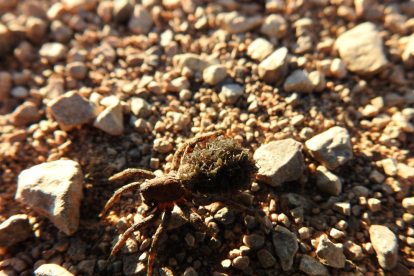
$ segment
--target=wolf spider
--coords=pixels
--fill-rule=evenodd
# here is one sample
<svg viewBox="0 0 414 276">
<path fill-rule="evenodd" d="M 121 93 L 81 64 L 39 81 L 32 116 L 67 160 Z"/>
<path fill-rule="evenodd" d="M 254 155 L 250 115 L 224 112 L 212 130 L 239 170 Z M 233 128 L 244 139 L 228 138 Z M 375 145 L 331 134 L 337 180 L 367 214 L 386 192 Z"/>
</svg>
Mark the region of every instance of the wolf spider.
<svg viewBox="0 0 414 276">
<path fill-rule="evenodd" d="M 106 204 L 100 216 L 104 216 L 110 207 L 120 199 L 121 194 L 135 190 L 141 193 L 142 201 L 150 207 L 142 220 L 127 229 L 113 248 L 107 263 L 122 247 L 134 232 L 147 227 L 155 222 L 163 214 L 162 221 L 153 237 L 148 260 L 148 275 L 152 276 L 152 271 L 160 239 L 168 228 L 173 208 L 176 204 L 182 211 L 185 218 L 201 230 L 213 236 L 215 235 L 198 214 L 192 211 L 186 202 L 192 202 L 196 205 L 204 206 L 216 202 L 237 210 L 254 217 L 267 228 L 271 228 L 270 221 L 264 219 L 263 213 L 253 210 L 228 199 L 225 195 L 233 195 L 249 188 L 257 173 L 258 169 L 249 151 L 238 145 L 234 140 L 227 138 L 222 130 L 203 134 L 188 141 L 179 147 L 174 156 L 170 174 L 156 177 L 152 172 L 140 169 L 128 169 L 113 176 L 108 180 L 115 180 L 135 176 L 146 178 L 147 182 L 133 182 L 118 189 Z M 195 147 L 200 143 L 206 142 L 205 147 Z"/>
</svg>

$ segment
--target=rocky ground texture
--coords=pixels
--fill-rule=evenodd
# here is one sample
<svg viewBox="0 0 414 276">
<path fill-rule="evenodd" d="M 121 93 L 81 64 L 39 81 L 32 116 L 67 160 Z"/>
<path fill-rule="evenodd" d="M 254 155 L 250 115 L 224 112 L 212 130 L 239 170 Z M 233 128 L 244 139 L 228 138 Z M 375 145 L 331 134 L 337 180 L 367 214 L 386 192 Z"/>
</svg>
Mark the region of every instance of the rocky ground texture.
<svg viewBox="0 0 414 276">
<path fill-rule="evenodd" d="M 105 264 L 112 246 L 126 229 L 141 218 L 145 209 L 139 196 L 131 192 L 125 194 L 104 219 L 97 218 L 106 201 L 125 181 L 108 182 L 108 177 L 129 167 L 149 169 L 160 175 L 169 171 L 174 152 L 182 143 L 200 133 L 221 130 L 251 151 L 260 169 L 250 189 L 233 197 L 237 202 L 264 211 L 273 225 L 272 232 L 263 228 L 257 220 L 218 203 L 192 207 L 218 235 L 212 238 L 181 219 L 177 211 L 159 249 L 155 269 L 156 275 L 370 275 L 414 275 L 414 70 L 414 1 L 340 0 L 274 0 L 258 1 L 214 0 L 47 0 L 35 1 L 0 0 L 0 275 L 145 275 L 148 255 L 156 225 L 135 233 L 106 268 Z"/>
</svg>

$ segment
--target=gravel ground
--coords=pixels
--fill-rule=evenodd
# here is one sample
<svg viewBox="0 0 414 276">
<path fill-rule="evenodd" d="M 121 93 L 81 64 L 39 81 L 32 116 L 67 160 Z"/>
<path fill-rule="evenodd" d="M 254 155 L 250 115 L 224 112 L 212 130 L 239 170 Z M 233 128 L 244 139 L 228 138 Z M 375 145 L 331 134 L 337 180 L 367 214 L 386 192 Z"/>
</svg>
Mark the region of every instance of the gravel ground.
<svg viewBox="0 0 414 276">
<path fill-rule="evenodd" d="M 146 209 L 137 193 L 127 192 L 102 220 L 98 216 L 115 190 L 130 181 L 107 181 L 110 176 L 127 168 L 147 169 L 159 176 L 170 171 L 174 153 L 181 144 L 198 134 L 221 130 L 251 152 L 260 169 L 249 190 L 228 197 L 251 208 L 263 211 L 273 226 L 270 232 L 254 218 L 219 203 L 192 207 L 218 235 L 213 238 L 181 219 L 177 210 L 173 211 L 173 221 L 159 248 L 154 270 L 157 275 L 414 275 L 414 134 L 414 35 L 414 1 L 338 0 L 269 0 L 265 1 L 207 0 L 89 0 L 35 1 L 0 0 L 0 275 L 145 275 L 151 241 L 157 224 L 135 233 L 106 268 L 105 263 L 120 234 L 140 219 Z"/>
</svg>

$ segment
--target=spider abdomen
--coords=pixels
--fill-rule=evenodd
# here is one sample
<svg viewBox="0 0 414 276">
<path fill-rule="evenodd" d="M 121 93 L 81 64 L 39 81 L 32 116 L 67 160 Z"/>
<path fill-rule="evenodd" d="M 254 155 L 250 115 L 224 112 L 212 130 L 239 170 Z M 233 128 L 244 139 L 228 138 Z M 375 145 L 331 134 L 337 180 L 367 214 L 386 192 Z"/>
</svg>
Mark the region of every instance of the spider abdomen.
<svg viewBox="0 0 414 276">
<path fill-rule="evenodd" d="M 178 177 L 186 188 L 194 192 L 200 192 L 204 194 L 217 194 L 226 195 L 238 193 L 249 188 L 250 184 L 254 181 L 258 169 L 249 151 L 244 149 L 233 140 L 222 137 L 218 137 L 207 142 L 205 148 L 195 148 L 193 152 L 183 157 L 182 163 L 178 172 Z"/>
<path fill-rule="evenodd" d="M 141 194 L 145 204 L 152 203 L 170 203 L 176 201 L 182 197 L 185 192 L 185 188 L 180 185 L 180 181 L 175 177 L 171 176 L 166 176 L 162 177 L 159 177 L 149 180 L 142 184 L 140 188 Z"/>
</svg>

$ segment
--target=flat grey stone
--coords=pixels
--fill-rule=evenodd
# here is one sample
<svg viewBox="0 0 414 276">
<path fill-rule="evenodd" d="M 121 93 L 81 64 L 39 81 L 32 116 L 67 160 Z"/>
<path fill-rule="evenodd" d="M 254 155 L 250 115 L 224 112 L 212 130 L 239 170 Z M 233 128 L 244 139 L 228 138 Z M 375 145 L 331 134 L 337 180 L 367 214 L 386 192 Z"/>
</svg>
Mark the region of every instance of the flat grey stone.
<svg viewBox="0 0 414 276">
<path fill-rule="evenodd" d="M 330 274 L 329 273 L 326 267 L 313 257 L 306 255 L 302 255 L 300 260 L 299 269 L 305 273 L 314 276 L 327 276 Z"/>
<path fill-rule="evenodd" d="M 285 77 L 287 73 L 288 65 L 287 61 L 288 49 L 285 47 L 281 47 L 275 51 L 271 54 L 259 64 L 258 68 L 258 72 L 259 78 L 267 83 L 272 84 L 281 82 Z"/>
<path fill-rule="evenodd" d="M 260 168 L 256 178 L 272 186 L 277 186 L 285 182 L 292 181 L 302 178 L 302 173 L 305 167 L 304 159 L 301 151 L 302 149 L 302 144 L 292 139 L 287 139 L 279 141 L 273 141 L 266 145 L 260 147 L 254 154 L 254 159 L 258 164 Z"/>
<path fill-rule="evenodd" d="M 292 268 L 294 257 L 298 249 L 298 244 L 296 235 L 288 230 L 287 228 L 277 225 L 276 228 L 272 232 L 272 237 L 275 250 L 276 254 L 280 261 L 283 270 L 286 271 L 291 270 Z"/>
<path fill-rule="evenodd" d="M 334 174 L 327 169 L 323 166 L 318 166 L 316 173 L 317 185 L 317 186 L 321 191 L 326 192 L 333 195 L 338 195 L 341 193 L 342 187 L 342 183 L 339 177 Z"/>
<path fill-rule="evenodd" d="M 68 235 L 72 235 L 78 229 L 80 213 L 80 203 L 83 196 L 83 175 L 80 167 L 78 163 L 70 160 L 60 160 L 47 163 L 43 163 L 32 167 L 21 172 L 18 178 L 17 189 L 15 198 L 33 209 L 42 215 L 49 218 L 55 225 L 55 226 Z"/>
<path fill-rule="evenodd" d="M 330 241 L 324 234 L 320 238 L 319 244 L 317 248 L 316 253 L 319 258 L 320 262 L 326 265 L 336 268 L 343 268 L 345 265 L 346 258 L 343 252 L 343 248 L 342 244 L 335 244 Z"/>
<path fill-rule="evenodd" d="M 308 74 L 304 71 L 300 69 L 293 71 L 286 79 L 284 83 L 284 90 L 287 92 L 309 93 L 311 93 L 312 92 L 314 88 L 313 84 L 309 78 Z"/>
<path fill-rule="evenodd" d="M 309 152 L 312 156 L 314 158 L 327 168 L 333 170 L 339 166 L 343 164 L 352 158 L 353 154 L 352 147 L 349 134 L 347 130 L 343 127 L 335 126 L 324 132 L 317 135 L 305 142 L 306 147 Z"/>
</svg>

